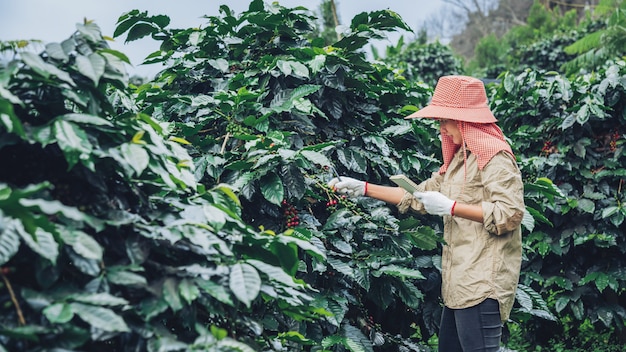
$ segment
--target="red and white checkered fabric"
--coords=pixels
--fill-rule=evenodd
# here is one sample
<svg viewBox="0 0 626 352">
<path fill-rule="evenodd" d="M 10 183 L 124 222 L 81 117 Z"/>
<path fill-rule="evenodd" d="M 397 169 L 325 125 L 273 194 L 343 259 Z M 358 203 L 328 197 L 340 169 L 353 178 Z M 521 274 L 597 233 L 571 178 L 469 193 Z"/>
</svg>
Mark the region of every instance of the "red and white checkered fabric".
<svg viewBox="0 0 626 352">
<path fill-rule="evenodd" d="M 515 159 L 511 146 L 507 143 L 501 130 L 495 123 L 471 123 L 458 121 L 457 125 L 463 137 L 463 142 L 468 150 L 477 157 L 478 167 L 482 170 L 487 163 L 500 151 L 508 152 Z M 462 145 L 455 145 L 451 137 L 446 135 L 441 135 L 443 160 L 444 164 L 440 167 L 439 174 L 445 173 L 456 152 Z"/>
<path fill-rule="evenodd" d="M 439 118 L 478 123 L 491 123 L 497 121 L 495 117 L 489 108 L 483 82 L 475 78 L 467 76 L 442 76 L 438 81 L 431 101 L 427 106 L 405 118 Z"/>
</svg>

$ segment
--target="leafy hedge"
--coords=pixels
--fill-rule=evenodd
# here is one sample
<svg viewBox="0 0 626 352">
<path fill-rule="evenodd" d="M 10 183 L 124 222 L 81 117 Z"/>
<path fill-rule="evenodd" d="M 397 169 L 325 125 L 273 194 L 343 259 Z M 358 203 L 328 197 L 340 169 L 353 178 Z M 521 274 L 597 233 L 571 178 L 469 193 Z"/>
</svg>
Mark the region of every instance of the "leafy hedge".
<svg viewBox="0 0 626 352">
<path fill-rule="evenodd" d="M 581 334 L 587 322 L 598 331 L 612 331 L 604 342 L 608 345 L 624 343 L 624 326 L 626 315 L 624 296 L 626 263 L 623 258 L 626 250 L 624 235 L 626 228 L 623 188 L 626 160 L 624 149 L 624 135 L 626 124 L 626 62 L 620 60 L 607 63 L 592 74 L 582 75 L 571 80 L 555 73 L 527 70 L 519 75 L 505 74 L 502 78 L 502 84 L 492 88 L 492 102 L 495 112 L 521 158 L 522 172 L 527 178 L 544 177 L 551 179 L 560 191 L 549 198 L 527 199 L 527 205 L 542 212 L 534 217 L 542 220 L 525 236 L 524 247 L 525 260 L 521 282 L 539 290 L 559 317 L 559 324 L 539 320 L 527 325 L 527 340 L 540 344 L 559 339 L 569 347 L 595 347 L 596 341 L 582 341 L 585 334 Z M 569 338 L 554 338 L 554 331 L 560 331 Z"/>
<path fill-rule="evenodd" d="M 462 74 L 463 61 L 455 55 L 450 47 L 439 42 L 427 43 L 422 43 L 418 40 L 405 44 L 402 37 L 396 47 L 389 47 L 387 51 L 387 55 L 383 60 L 390 65 L 402 70 L 402 75 L 412 82 L 423 82 L 434 87 L 441 76 Z"/>
</svg>

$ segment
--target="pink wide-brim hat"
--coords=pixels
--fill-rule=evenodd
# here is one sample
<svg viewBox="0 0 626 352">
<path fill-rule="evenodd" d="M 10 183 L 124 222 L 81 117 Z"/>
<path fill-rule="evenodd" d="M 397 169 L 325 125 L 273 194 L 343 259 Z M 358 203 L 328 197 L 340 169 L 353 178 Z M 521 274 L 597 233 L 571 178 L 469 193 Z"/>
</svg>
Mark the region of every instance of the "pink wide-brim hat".
<svg viewBox="0 0 626 352">
<path fill-rule="evenodd" d="M 430 103 L 425 107 L 406 117 L 406 119 L 415 118 L 436 118 L 447 119 L 477 123 L 493 123 L 497 121 L 488 105 L 485 88 L 482 81 L 473 77 L 455 75 L 440 77 L 436 86 Z"/>
</svg>

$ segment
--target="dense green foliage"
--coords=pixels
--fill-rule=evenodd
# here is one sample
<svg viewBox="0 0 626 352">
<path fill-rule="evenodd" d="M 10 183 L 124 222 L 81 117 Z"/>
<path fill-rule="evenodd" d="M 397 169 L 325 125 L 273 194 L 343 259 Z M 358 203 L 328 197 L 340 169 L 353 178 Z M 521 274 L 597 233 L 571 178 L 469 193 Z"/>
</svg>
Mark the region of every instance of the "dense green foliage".
<svg viewBox="0 0 626 352">
<path fill-rule="evenodd" d="M 566 53 L 578 55 L 575 59 L 564 65 L 564 69 L 569 73 L 576 73 L 581 70 L 590 71 L 603 64 L 602 63 L 615 57 L 623 57 L 626 53 L 626 1 L 622 0 L 601 0 L 595 10 L 595 13 L 600 16 L 602 27 L 588 32 L 584 33 L 584 37 L 564 49 Z"/>
<path fill-rule="evenodd" d="M 623 138 L 626 124 L 626 62 L 609 62 L 594 73 L 568 80 L 565 76 L 529 70 L 519 75 L 504 75 L 502 84 L 494 88 L 492 102 L 495 114 L 502 117 L 501 124 L 509 133 L 515 147 L 523 157 L 522 170 L 526 177 L 549 177 L 563 193 L 533 206 L 542 209 L 543 222 L 537 225 L 525 238 L 525 266 L 521 283 L 539 289 L 558 315 L 560 324 L 547 324 L 543 321 L 536 321 L 526 327 L 530 341 L 552 338 L 541 333 L 549 330 L 551 334 L 562 329 L 566 330 L 570 339 L 558 338 L 569 347 L 594 347 L 596 341 L 581 341 L 580 331 L 583 327 L 581 323 L 587 321 L 599 331 L 612 331 L 605 343 L 623 343 L 626 314 L 624 296 L 626 263 L 623 258 L 626 252 L 624 196 L 622 192 L 626 161 Z"/>
<path fill-rule="evenodd" d="M 387 56 L 383 59 L 388 64 L 401 70 L 403 75 L 409 80 L 415 82 L 423 82 L 431 86 L 435 86 L 439 77 L 446 75 L 462 74 L 462 60 L 454 55 L 451 48 L 439 42 L 427 43 L 422 43 L 418 40 L 405 44 L 402 38 L 395 47 L 391 47 L 387 49 Z"/>
<path fill-rule="evenodd" d="M 423 106 L 430 88 L 410 84 L 388 68 L 369 64 L 359 49 L 383 31 L 407 27 L 395 14 L 385 11 L 361 15 L 353 20 L 353 32 L 332 47 L 317 46 L 305 39 L 311 29 L 308 15 L 276 6 L 266 10 L 258 0 L 239 19 L 223 6 L 223 18 L 209 18 L 206 29 L 166 30 L 169 18 L 132 12 L 121 17 L 117 35 L 128 31 L 128 41 L 150 34 L 163 40 L 162 50 L 150 59 L 155 62 L 170 59 L 168 68 L 155 80 L 139 87 L 129 87 L 123 65 L 125 55 L 108 49 L 95 24 L 80 25 L 75 35 L 62 43 L 50 43 L 40 55 L 25 52 L 2 69 L 1 103 L 2 123 L 2 222 L 0 260 L 3 267 L 3 315 L 0 344 L 9 350 L 38 350 L 43 344 L 48 348 L 100 350 L 257 350 L 312 345 L 314 349 L 372 350 L 372 345 L 415 344 L 407 338 L 415 331 L 414 320 L 426 326 L 425 337 L 434 334 L 437 308 L 437 279 L 433 252 L 421 254 L 421 260 L 411 259 L 423 249 L 434 250 L 438 238 L 433 229 L 412 218 L 397 219 L 386 205 L 370 202 L 356 203 L 333 194 L 325 185 L 333 165 L 342 172 L 384 176 L 406 169 L 412 173 L 436 167 L 433 157 L 418 157 L 406 147 L 415 143 L 412 124 L 401 119 L 403 106 Z M 402 324 L 384 321 L 389 311 L 408 312 Z M 431 305 L 420 305 L 428 291 L 432 296 Z M 419 284 L 432 271 L 427 285 Z"/>
<path fill-rule="evenodd" d="M 262 301 L 257 297 L 262 289 L 264 312 L 281 311 L 286 319 L 293 309 L 295 317 L 318 316 L 309 285 L 293 277 L 299 247 L 323 259 L 323 252 L 309 243 L 290 236 L 282 236 L 247 225 L 241 218 L 241 204 L 229 185 L 214 185 L 209 189 L 195 181 L 193 160 L 182 145 L 189 143 L 171 134 L 172 127 L 139 111 L 127 86 L 123 54 L 108 49 L 95 24 L 79 25 L 76 35 L 60 43 L 50 43 L 41 55 L 26 52 L 2 70 L 0 110 L 2 118 L 2 166 L 0 190 L 0 260 L 3 266 L 2 302 L 13 302 L 2 307 L 1 345 L 9 351 L 40 350 L 41 346 L 71 350 L 170 350 L 183 348 L 218 349 L 228 346 L 242 350 L 254 350 L 226 333 L 250 327 L 250 315 Z"/>
<path fill-rule="evenodd" d="M 597 25 L 592 18 L 588 17 L 578 25 L 577 13 L 574 9 L 560 15 L 557 10 L 547 9 L 544 4 L 539 1 L 535 1 L 531 8 L 524 25 L 516 26 L 500 37 L 489 35 L 481 39 L 476 46 L 475 56 L 467 65 L 466 71 L 473 75 L 494 78 L 506 71 L 520 72 L 527 68 L 542 70 L 560 70 L 562 65 L 576 56 L 564 53 L 563 47 L 570 45 L 583 36 L 588 27 L 592 30 L 597 29 Z"/>
<path fill-rule="evenodd" d="M 63 42 L 48 44 L 41 53 L 22 52 L 0 70 L 0 285 L 0 350 L 40 351 L 47 349 L 102 351 L 294 351 L 426 351 L 435 344 L 440 310 L 439 275 L 440 218 L 399 214 L 393 206 L 368 199 L 345 199 L 325 186 L 335 172 L 386 185 L 391 174 L 402 173 L 421 181 L 440 166 L 438 131 L 427 121 L 408 121 L 401 118 L 427 103 L 436 75 L 456 73 L 458 63 L 443 45 L 415 45 L 411 66 L 366 61 L 364 46 L 390 31 L 409 28 L 397 14 L 385 10 L 356 15 L 342 39 L 330 45 L 316 37 L 315 20 L 304 8 L 288 9 L 254 0 L 247 11 L 236 16 L 226 5 L 201 28 L 169 29 L 169 17 L 134 11 L 121 15 L 115 35 L 129 42 L 149 36 L 162 44 L 146 61 L 165 67 L 153 80 L 138 86 L 128 83 L 124 54 L 109 49 L 94 23 L 78 24 L 76 34 Z M 623 147 L 626 70 L 623 60 L 604 64 L 596 73 L 572 79 L 535 70 L 501 76 L 502 82 L 488 87 L 494 112 L 512 143 L 525 177 L 528 216 L 524 219 L 525 262 L 506 344 L 517 350 L 613 350 L 605 345 L 619 344 L 624 325 L 624 264 Z M 423 58 L 441 55 L 444 60 L 435 67 Z"/>
</svg>

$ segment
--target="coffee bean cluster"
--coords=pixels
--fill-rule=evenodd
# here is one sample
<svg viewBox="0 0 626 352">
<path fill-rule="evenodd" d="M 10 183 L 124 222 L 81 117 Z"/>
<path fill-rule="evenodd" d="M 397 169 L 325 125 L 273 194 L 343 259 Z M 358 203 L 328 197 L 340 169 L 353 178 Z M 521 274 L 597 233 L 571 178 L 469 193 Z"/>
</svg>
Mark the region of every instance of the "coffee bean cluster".
<svg viewBox="0 0 626 352">
<path fill-rule="evenodd" d="M 298 226 L 300 224 L 297 209 L 285 199 L 283 199 L 282 203 L 283 213 L 285 217 L 285 223 L 286 227 L 291 228 Z"/>
<path fill-rule="evenodd" d="M 357 208 L 357 205 L 349 200 L 346 195 L 338 194 L 335 189 L 325 185 L 328 200 L 325 204 L 327 210 L 331 213 L 335 211 L 340 207 L 346 208 L 356 212 Z"/>
<path fill-rule="evenodd" d="M 232 135 L 250 134 L 250 130 L 247 128 L 237 123 L 230 121 L 232 122 L 229 122 L 226 128 L 226 132 L 230 133 Z"/>
</svg>

